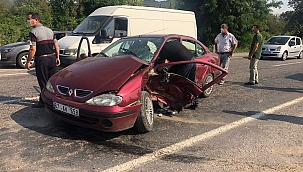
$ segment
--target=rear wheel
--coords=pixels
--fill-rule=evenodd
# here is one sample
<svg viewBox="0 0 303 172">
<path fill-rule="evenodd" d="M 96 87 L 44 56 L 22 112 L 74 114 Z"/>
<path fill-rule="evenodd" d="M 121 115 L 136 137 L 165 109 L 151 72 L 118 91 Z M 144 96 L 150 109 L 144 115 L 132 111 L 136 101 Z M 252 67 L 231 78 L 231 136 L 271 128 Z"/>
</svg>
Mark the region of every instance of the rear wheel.
<svg viewBox="0 0 303 172">
<path fill-rule="evenodd" d="M 209 97 L 213 89 L 213 85 L 207 89 L 202 93 L 201 93 L 199 97 L 204 98 Z M 204 86 L 213 81 L 213 76 L 210 72 L 209 74 L 207 74 L 203 82 L 202 86 Z"/>
<path fill-rule="evenodd" d="M 141 101 L 142 105 L 140 111 L 140 112 L 136 120 L 135 125 L 136 130 L 140 133 L 145 133 L 151 131 L 153 127 L 154 121 L 154 116 L 153 103 L 150 96 L 148 92 L 144 91 L 142 91 L 141 96 Z"/>
<path fill-rule="evenodd" d="M 297 58 L 300 59 L 302 59 L 302 51 L 301 51 L 298 56 Z"/>
<path fill-rule="evenodd" d="M 28 52 L 22 52 L 24 53 L 20 53 L 17 57 L 16 62 L 16 66 L 19 68 L 25 68 L 25 67 L 27 60 L 28 56 Z M 30 62 L 30 64 L 31 66 L 29 67 L 34 67 L 35 66 L 34 61 L 34 60 L 33 58 Z"/>
<path fill-rule="evenodd" d="M 280 58 L 284 61 L 287 59 L 288 55 L 286 51 L 282 54 L 282 58 Z"/>
</svg>

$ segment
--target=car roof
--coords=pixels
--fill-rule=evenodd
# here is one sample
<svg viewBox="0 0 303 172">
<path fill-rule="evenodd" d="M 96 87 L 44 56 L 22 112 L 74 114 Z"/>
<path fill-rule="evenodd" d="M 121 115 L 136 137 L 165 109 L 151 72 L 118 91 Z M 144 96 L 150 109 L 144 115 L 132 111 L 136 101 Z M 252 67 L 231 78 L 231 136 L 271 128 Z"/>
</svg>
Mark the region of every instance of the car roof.
<svg viewBox="0 0 303 172">
<path fill-rule="evenodd" d="M 298 37 L 296 36 L 288 36 L 284 35 L 280 35 L 278 36 L 272 36 L 275 37 Z"/>
</svg>

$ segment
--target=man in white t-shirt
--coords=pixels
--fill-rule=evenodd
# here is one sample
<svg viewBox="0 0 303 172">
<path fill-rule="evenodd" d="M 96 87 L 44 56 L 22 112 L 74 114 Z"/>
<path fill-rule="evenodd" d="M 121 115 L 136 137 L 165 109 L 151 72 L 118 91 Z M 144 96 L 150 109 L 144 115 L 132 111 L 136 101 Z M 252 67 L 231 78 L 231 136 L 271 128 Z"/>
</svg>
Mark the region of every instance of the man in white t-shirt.
<svg viewBox="0 0 303 172">
<path fill-rule="evenodd" d="M 222 24 L 221 27 L 221 33 L 216 36 L 215 41 L 215 50 L 218 55 L 219 55 L 220 59 L 220 66 L 226 70 L 228 70 L 230 59 L 236 48 L 237 48 L 238 42 L 234 35 L 228 32 L 228 28 L 227 24 Z M 225 77 L 223 77 L 219 83 L 219 85 L 223 85 L 225 81 Z"/>
</svg>

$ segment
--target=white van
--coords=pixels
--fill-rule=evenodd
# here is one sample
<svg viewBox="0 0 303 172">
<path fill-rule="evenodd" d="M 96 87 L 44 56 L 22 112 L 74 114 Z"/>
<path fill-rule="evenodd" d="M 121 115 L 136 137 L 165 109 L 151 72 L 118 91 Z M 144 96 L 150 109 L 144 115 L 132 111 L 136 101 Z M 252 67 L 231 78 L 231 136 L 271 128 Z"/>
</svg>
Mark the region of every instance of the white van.
<svg viewBox="0 0 303 172">
<path fill-rule="evenodd" d="M 72 36 L 66 36 L 58 41 L 60 48 L 60 54 L 61 64 L 68 65 L 76 61 L 76 56 L 77 50 L 81 37 L 84 36 L 88 37 L 90 44 L 92 54 L 98 53 L 112 43 L 122 37 L 147 34 L 178 34 L 190 36 L 197 39 L 197 34 L 196 21 L 194 12 L 178 10 L 160 8 L 136 6 L 130 6 L 123 5 L 119 6 L 110 6 L 98 8 L 92 13 L 72 32 Z M 86 47 L 85 45 L 81 47 Z"/>
</svg>

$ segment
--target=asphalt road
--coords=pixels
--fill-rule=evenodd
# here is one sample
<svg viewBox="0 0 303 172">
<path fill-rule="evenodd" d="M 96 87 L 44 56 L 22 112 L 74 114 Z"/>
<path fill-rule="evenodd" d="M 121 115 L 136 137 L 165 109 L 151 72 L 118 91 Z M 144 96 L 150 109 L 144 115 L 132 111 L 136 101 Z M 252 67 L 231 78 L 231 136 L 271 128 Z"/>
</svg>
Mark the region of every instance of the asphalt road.
<svg viewBox="0 0 303 172">
<path fill-rule="evenodd" d="M 222 86 L 216 85 L 210 98 L 201 99 L 201 106 L 194 110 L 186 109 L 178 114 L 157 116 L 155 120 L 154 131 L 144 134 L 138 134 L 132 129 L 115 133 L 109 133 L 78 127 L 60 120 L 50 114 L 46 113 L 44 109 L 33 109 L 29 106 L 37 101 L 38 94 L 33 86 L 38 86 L 33 70 L 17 69 L 12 66 L 0 66 L 0 138 L 0 171 L 151 171 L 239 171 L 303 171 L 303 93 L 303 80 L 303 59 L 290 59 L 285 61 L 266 59 L 259 62 L 260 84 L 252 86 L 243 85 L 249 78 L 248 60 L 242 57 L 247 54 L 236 54 L 232 59 L 226 84 Z"/>
</svg>

